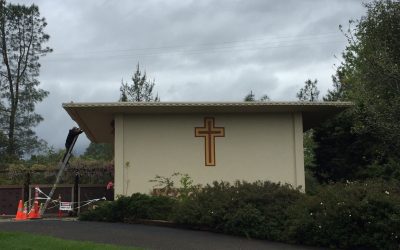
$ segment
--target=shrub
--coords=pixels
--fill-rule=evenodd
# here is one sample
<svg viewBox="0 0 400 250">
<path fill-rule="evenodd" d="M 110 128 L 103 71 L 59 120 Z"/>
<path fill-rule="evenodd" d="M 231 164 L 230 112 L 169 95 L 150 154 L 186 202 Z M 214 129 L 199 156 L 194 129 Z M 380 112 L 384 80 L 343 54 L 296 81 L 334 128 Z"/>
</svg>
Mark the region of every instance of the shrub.
<svg viewBox="0 0 400 250">
<path fill-rule="evenodd" d="M 131 196 L 130 200 L 125 216 L 124 216 L 126 220 L 144 219 L 163 220 L 168 220 L 173 209 L 174 208 L 175 200 L 169 197 L 163 196 L 151 196 L 143 194 L 136 193 Z"/>
<path fill-rule="evenodd" d="M 305 194 L 286 185 L 275 184 L 267 181 L 263 182 L 259 181 L 252 183 L 238 181 L 233 184 L 225 182 L 215 182 L 202 188 L 193 189 L 193 193 L 184 198 L 163 196 L 151 196 L 143 194 L 134 194 L 129 197 L 119 197 L 115 202 L 104 202 L 95 209 L 81 215 L 81 220 L 122 221 L 144 219 L 170 220 L 174 222 L 188 227 L 206 229 L 236 235 L 294 243 L 338 248 L 365 249 L 399 249 L 400 243 L 400 185 L 396 181 L 370 180 L 362 182 L 339 183 L 316 187 L 312 194 Z"/>
<path fill-rule="evenodd" d="M 168 220 L 176 201 L 168 197 L 152 196 L 136 193 L 129 197 L 121 196 L 115 201 L 111 202 L 104 202 L 102 203 L 94 209 L 81 213 L 80 220 L 90 220 L 115 222 L 133 221 L 139 219 Z"/>
<path fill-rule="evenodd" d="M 259 181 L 252 183 L 236 181 L 233 185 L 226 182 L 216 182 L 196 191 L 185 201 L 179 203 L 174 215 L 174 221 L 178 223 L 194 227 L 203 227 L 222 232 L 228 232 L 249 237 L 255 237 L 279 240 L 284 230 L 287 215 L 286 208 L 295 203 L 303 194 L 287 185 L 275 184 L 267 181 L 263 182 Z"/>
<path fill-rule="evenodd" d="M 247 204 L 237 209 L 235 213 L 229 214 L 225 217 L 226 221 L 224 228 L 224 232 L 235 235 L 244 235 L 249 238 L 250 237 L 262 238 L 265 237 L 265 218 L 261 212 L 251 204 Z"/>
<path fill-rule="evenodd" d="M 202 185 L 193 185 L 193 181 L 191 177 L 187 174 L 183 174 L 178 172 L 174 172 L 171 176 L 168 177 L 157 175 L 151 180 L 149 182 L 155 183 L 152 190 L 151 195 L 158 196 L 167 196 L 177 198 L 178 200 L 182 200 L 186 199 L 190 196 L 193 191 L 200 189 Z M 179 179 L 180 188 L 175 186 L 176 178 L 180 178 Z"/>
<path fill-rule="evenodd" d="M 286 236 L 288 241 L 304 244 L 340 248 L 361 248 L 384 249 L 398 249 L 400 243 L 399 239 L 400 235 L 400 195 L 398 183 L 373 180 L 364 182 L 342 183 L 327 185 L 320 189 L 316 195 L 310 196 L 306 196 L 289 209 L 287 224 L 288 232 Z"/>
<path fill-rule="evenodd" d="M 113 209 L 112 202 L 108 201 L 104 201 L 97 204 L 99 205 L 94 205 L 93 208 L 92 208 L 87 211 L 80 213 L 79 218 L 80 220 L 89 221 L 108 221 L 110 222 L 115 221 L 119 221 L 117 220 L 113 220 L 112 221 L 111 216 L 113 213 Z"/>
</svg>

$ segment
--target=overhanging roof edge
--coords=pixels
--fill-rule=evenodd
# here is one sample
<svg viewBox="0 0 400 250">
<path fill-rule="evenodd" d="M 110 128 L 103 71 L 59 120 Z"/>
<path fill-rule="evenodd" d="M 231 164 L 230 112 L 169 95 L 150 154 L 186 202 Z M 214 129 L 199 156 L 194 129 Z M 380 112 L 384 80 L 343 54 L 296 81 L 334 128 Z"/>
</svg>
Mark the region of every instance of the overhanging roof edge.
<svg viewBox="0 0 400 250">
<path fill-rule="evenodd" d="M 96 138 L 93 134 L 89 128 L 83 120 L 76 111 L 77 110 L 69 109 L 68 107 L 64 107 L 63 105 L 63 107 L 71 117 L 79 126 L 85 133 L 90 140 L 90 141 L 95 142 L 97 142 Z"/>
<path fill-rule="evenodd" d="M 243 107 L 256 106 L 260 107 L 267 106 L 305 106 L 303 107 L 312 106 L 326 106 L 349 107 L 355 105 L 351 102 L 308 102 L 304 101 L 288 102 L 264 102 L 256 101 L 254 102 L 99 102 L 65 103 L 61 104 L 64 108 L 69 107 L 216 107 L 214 106 L 229 107 L 239 106 Z"/>
</svg>

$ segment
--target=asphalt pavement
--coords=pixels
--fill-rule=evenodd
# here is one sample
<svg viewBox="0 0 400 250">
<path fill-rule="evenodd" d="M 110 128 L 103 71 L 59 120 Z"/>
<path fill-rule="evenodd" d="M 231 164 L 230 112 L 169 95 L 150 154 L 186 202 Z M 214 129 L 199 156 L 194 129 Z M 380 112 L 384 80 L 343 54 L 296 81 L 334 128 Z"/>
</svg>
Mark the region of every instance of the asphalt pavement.
<svg viewBox="0 0 400 250">
<path fill-rule="evenodd" d="M 23 221 L 17 222 L 8 220 L 0 222 L 0 231 L 20 231 L 32 233 L 52 236 L 65 239 L 88 241 L 118 245 L 139 247 L 147 249 L 171 249 L 175 250 L 184 249 L 186 250 L 203 249 L 233 250 L 238 249 L 282 249 L 286 250 L 303 249 L 318 249 L 309 247 L 293 245 L 261 240 L 250 239 L 209 232 L 157 226 L 133 224 L 94 222 L 63 220 L 45 220 Z"/>
</svg>

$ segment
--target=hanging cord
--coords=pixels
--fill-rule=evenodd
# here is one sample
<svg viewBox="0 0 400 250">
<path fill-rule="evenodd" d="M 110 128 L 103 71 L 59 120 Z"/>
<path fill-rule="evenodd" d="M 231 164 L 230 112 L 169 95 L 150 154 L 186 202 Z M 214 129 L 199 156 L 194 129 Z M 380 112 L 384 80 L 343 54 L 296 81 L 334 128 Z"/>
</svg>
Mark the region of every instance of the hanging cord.
<svg viewBox="0 0 400 250">
<path fill-rule="evenodd" d="M 45 209 L 48 210 L 54 208 L 58 206 L 59 206 L 60 201 L 58 200 L 51 199 L 48 195 L 41 190 L 39 189 L 41 188 L 36 187 L 35 190 L 37 190 L 37 191 L 47 197 L 44 198 L 40 197 L 36 198 L 38 199 L 45 200 L 49 199 L 52 203 L 55 203 L 55 205 L 51 207 Z M 108 200 L 104 197 L 100 198 L 92 199 L 89 200 L 77 202 L 69 202 L 70 204 L 81 203 L 81 204 L 83 203 L 84 204 L 77 207 L 75 208 L 77 209 L 86 206 L 90 205 L 92 203 L 103 200 Z M 34 199 L 29 199 L 32 200 Z"/>
</svg>

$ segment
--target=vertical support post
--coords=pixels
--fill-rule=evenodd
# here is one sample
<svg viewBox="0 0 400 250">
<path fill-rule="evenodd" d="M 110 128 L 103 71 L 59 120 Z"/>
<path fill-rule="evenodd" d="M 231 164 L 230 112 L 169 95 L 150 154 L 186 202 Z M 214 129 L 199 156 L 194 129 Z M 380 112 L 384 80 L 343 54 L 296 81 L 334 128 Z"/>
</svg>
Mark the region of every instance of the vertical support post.
<svg viewBox="0 0 400 250">
<path fill-rule="evenodd" d="M 28 206 L 28 208 L 31 207 L 32 192 L 32 187 L 30 184 L 28 187 L 28 201 L 27 199 L 26 203 Z"/>
<path fill-rule="evenodd" d="M 61 206 L 61 195 L 60 193 L 58 199 L 59 203 L 59 207 L 58 216 L 60 219 L 62 217 Z"/>
<path fill-rule="evenodd" d="M 124 117 L 121 113 L 115 116 L 115 137 L 114 148 L 115 152 L 114 153 L 114 169 L 115 173 L 114 178 L 114 199 L 117 195 L 121 195 L 125 194 L 125 188 L 126 183 L 125 182 L 126 178 L 125 174 L 124 149 Z"/>
<path fill-rule="evenodd" d="M 73 204 L 74 215 L 77 215 L 78 213 L 78 207 L 81 205 L 78 202 L 79 198 L 78 200 L 79 192 L 78 192 L 79 187 L 79 183 L 80 179 L 79 170 L 77 170 L 79 169 L 75 170 L 74 191 L 74 195 Z"/>
<path fill-rule="evenodd" d="M 79 205 L 78 210 L 78 214 L 80 214 L 80 210 L 81 210 L 80 206 L 81 200 L 81 187 L 82 186 L 78 185 L 78 203 Z"/>
<path fill-rule="evenodd" d="M 30 186 L 30 173 L 29 169 L 26 173 L 25 177 L 24 186 L 24 194 L 23 196 L 25 201 L 26 198 L 30 199 L 30 190 L 29 192 Z"/>
<path fill-rule="evenodd" d="M 303 134 L 302 117 L 302 113 L 298 112 L 299 113 L 293 113 L 293 133 L 294 139 L 293 137 L 294 143 L 294 167 L 295 167 L 294 171 L 295 185 L 293 186 L 297 187 L 301 186 L 301 191 L 305 193 L 305 182 L 304 165 L 304 161 L 303 138 Z"/>
</svg>

